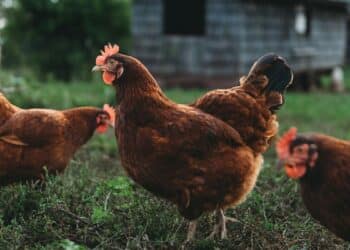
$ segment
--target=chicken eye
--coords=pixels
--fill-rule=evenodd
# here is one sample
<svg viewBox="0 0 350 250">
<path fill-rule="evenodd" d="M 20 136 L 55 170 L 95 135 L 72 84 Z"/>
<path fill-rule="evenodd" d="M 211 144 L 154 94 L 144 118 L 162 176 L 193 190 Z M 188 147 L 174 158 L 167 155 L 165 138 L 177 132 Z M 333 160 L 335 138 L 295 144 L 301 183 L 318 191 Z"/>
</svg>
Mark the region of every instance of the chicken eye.
<svg viewBox="0 0 350 250">
<path fill-rule="evenodd" d="M 296 153 L 301 154 L 305 153 L 307 150 L 308 149 L 302 146 L 298 147 L 296 147 L 295 150 Z"/>
</svg>

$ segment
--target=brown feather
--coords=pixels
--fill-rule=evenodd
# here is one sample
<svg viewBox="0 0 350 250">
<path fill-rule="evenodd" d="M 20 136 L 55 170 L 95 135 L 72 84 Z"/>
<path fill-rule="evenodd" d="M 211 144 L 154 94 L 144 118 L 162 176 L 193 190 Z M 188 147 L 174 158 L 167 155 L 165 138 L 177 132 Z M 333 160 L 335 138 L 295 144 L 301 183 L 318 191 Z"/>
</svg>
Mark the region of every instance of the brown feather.
<svg viewBox="0 0 350 250">
<path fill-rule="evenodd" d="M 318 158 L 315 166 L 308 170 L 306 174 L 300 181 L 302 197 L 305 205 L 312 216 L 331 231 L 345 240 L 350 241 L 350 142 L 342 140 L 332 137 L 320 134 L 312 134 L 304 136 L 317 145 Z"/>
<path fill-rule="evenodd" d="M 22 141 L 15 135 L 4 135 L 6 136 L 1 136 L 0 139 L 1 140 L 9 144 L 11 144 L 19 146 L 28 146 L 28 144 Z"/>
<path fill-rule="evenodd" d="M 116 126 L 116 134 L 122 165 L 133 180 L 154 194 L 170 201 L 177 205 L 180 212 L 187 219 L 197 219 L 202 213 L 212 211 L 218 208 L 225 208 L 237 205 L 244 200 L 255 184 L 261 165 L 261 158 L 255 156 L 251 148 L 246 145 L 237 131 L 222 121 L 195 108 L 174 103 L 165 96 L 152 76 L 144 66 L 134 58 L 119 54 L 113 57 L 123 63 L 124 73 L 115 83 L 119 108 Z"/>
<path fill-rule="evenodd" d="M 21 109 L 10 103 L 4 95 L 0 92 L 0 126 L 6 121 L 15 113 L 18 111 L 22 110 Z"/>
<path fill-rule="evenodd" d="M 276 115 L 270 110 L 271 106 L 276 104 L 276 100 L 281 100 L 281 94 L 276 92 L 273 94 L 260 94 L 259 88 L 256 88 L 257 84 L 250 84 L 246 82 L 248 78 L 241 78 L 241 86 L 227 89 L 216 90 L 209 92 L 192 104 L 191 105 L 224 121 L 232 127 L 235 128 L 242 138 L 245 143 L 249 146 L 257 153 L 263 153 L 268 149 L 271 139 L 278 131 L 278 124 Z M 261 88 L 267 85 L 267 78 L 261 78 L 260 81 Z"/>
<path fill-rule="evenodd" d="M 253 65 L 248 75 L 240 78 L 240 85 L 229 89 L 214 90 L 206 94 L 191 105 L 222 120 L 227 123 L 238 132 L 246 144 L 253 149 L 256 154 L 264 153 L 268 148 L 272 139 L 278 131 L 278 125 L 277 118 L 274 112 L 283 105 L 284 101 L 283 93 L 287 87 L 291 84 L 293 78 L 293 74 L 285 59 L 275 54 L 266 54 L 257 60 Z"/>
<path fill-rule="evenodd" d="M 62 111 L 42 109 L 20 110 L 11 115 L 0 128 L 0 185 L 4 185 L 18 180 L 37 179 L 42 179 L 45 173 L 44 168 L 45 166 L 49 173 L 60 173 L 66 168 L 70 160 L 76 151 L 91 138 L 96 128 L 96 116 L 100 113 L 105 113 L 102 109 L 86 107 Z"/>
</svg>

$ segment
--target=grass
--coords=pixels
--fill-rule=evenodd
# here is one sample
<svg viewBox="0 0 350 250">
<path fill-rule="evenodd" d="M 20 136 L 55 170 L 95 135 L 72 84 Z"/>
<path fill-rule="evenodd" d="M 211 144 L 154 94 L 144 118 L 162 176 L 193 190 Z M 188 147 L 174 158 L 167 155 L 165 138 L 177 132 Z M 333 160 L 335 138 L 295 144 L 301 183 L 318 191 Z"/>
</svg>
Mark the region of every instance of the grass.
<svg viewBox="0 0 350 250">
<path fill-rule="evenodd" d="M 112 130 L 106 135 L 97 135 L 77 153 L 66 172 L 60 176 L 48 178 L 44 189 L 32 184 L 19 184 L 6 187 L 0 190 L 0 249 L 178 249 L 186 236 L 187 222 L 179 216 L 175 208 L 167 203 L 156 198 L 133 183 L 125 176 L 120 164 Z M 264 167 L 256 187 L 246 202 L 237 208 L 229 211 L 229 214 L 239 219 L 243 223 L 229 224 L 229 240 L 206 240 L 214 223 L 214 217 L 207 215 L 201 218 L 196 241 L 188 248 L 195 249 L 349 249 L 350 245 L 335 237 L 311 218 L 302 204 L 297 183 L 286 178 L 283 173 L 275 170 L 275 153 L 271 150 L 266 154 Z M 315 93 L 311 94 L 287 93 L 286 103 L 279 113 L 279 118 L 282 132 L 294 124 L 302 131 L 317 131 L 344 138 L 350 139 L 350 120 L 350 94 Z M 77 83 L 69 85 L 52 82 L 41 85 L 20 85 L 16 91 L 9 92 L 9 96 L 13 102 L 24 107 L 44 107 L 60 109 L 83 105 L 92 105 L 101 106 L 104 102 L 114 103 L 114 94 L 111 89 L 100 84 Z M 171 99 L 183 103 L 191 102 L 205 92 L 204 90 L 187 90 L 175 89 L 165 91 Z"/>
</svg>

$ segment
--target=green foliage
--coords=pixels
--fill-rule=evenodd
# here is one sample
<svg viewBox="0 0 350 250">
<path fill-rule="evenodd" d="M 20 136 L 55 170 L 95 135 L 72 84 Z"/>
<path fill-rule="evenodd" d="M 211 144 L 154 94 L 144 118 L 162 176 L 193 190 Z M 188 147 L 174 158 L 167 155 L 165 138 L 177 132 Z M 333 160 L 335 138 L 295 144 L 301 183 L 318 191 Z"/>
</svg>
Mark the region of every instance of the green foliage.
<svg viewBox="0 0 350 250">
<path fill-rule="evenodd" d="M 41 79 L 47 79 L 51 77 L 63 80 L 88 78 L 92 77 L 89 70 L 93 65 L 96 57 L 102 47 L 108 42 L 117 42 L 124 51 L 128 49 L 130 38 L 130 0 L 73 0 L 16 0 L 14 6 L 5 12 L 8 21 L 3 35 L 5 40 L 4 49 L 4 64 L 13 69 L 29 68 Z"/>
<path fill-rule="evenodd" d="M 113 193 L 113 194 L 117 194 L 117 193 L 121 196 L 127 197 L 131 197 L 133 194 L 133 190 L 132 188 L 130 179 L 123 176 L 118 176 L 117 178 L 113 179 L 110 180 L 105 183 L 105 187 Z M 97 192 L 99 191 L 98 189 Z"/>
<path fill-rule="evenodd" d="M 65 250 L 83 250 L 88 249 L 75 243 L 69 240 L 65 239 L 66 240 L 62 240 L 59 245 L 61 247 Z"/>
<path fill-rule="evenodd" d="M 0 71 L 0 92 L 1 92 L 7 96 L 11 97 L 12 96 L 19 93 L 23 93 L 26 91 L 27 85 L 27 80 L 24 78 L 19 76 L 15 76 L 15 75 L 4 71 Z"/>
<path fill-rule="evenodd" d="M 93 210 L 91 217 L 93 223 L 101 223 L 106 221 L 113 215 L 107 211 L 100 207 L 94 207 Z"/>
<path fill-rule="evenodd" d="M 119 176 L 115 178 L 102 183 L 96 188 L 95 197 L 99 197 L 107 192 L 103 208 L 102 206 L 95 206 L 92 213 L 91 218 L 94 223 L 102 223 L 108 221 L 108 219 L 111 219 L 112 213 L 108 209 L 108 201 L 111 195 L 115 196 L 119 196 L 126 201 L 125 203 L 121 202 L 122 203 L 114 208 L 119 209 L 128 209 L 132 207 L 133 201 L 133 190 L 131 182 L 127 177 L 123 176 Z"/>
</svg>

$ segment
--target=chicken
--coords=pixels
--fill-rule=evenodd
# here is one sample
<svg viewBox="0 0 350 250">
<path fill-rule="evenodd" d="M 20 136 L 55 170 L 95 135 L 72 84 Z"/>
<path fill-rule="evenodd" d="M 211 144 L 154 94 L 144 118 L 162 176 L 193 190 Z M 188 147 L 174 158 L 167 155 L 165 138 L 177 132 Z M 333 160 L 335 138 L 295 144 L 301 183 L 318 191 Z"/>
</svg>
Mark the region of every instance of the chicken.
<svg viewBox="0 0 350 250">
<path fill-rule="evenodd" d="M 297 134 L 297 129 L 292 127 L 278 142 L 276 148 L 278 156 L 285 169 L 287 176 L 293 179 L 299 180 L 302 198 L 305 205 L 310 214 L 324 226 L 338 236 L 350 242 L 350 142 L 325 135 L 313 133 L 314 134 Z"/>
<path fill-rule="evenodd" d="M 116 114 L 107 106 L 103 109 L 88 107 L 83 107 L 60 111 L 44 109 L 37 109 L 19 110 L 13 114 L 9 118 L 4 124 L 0 126 L 0 185 L 6 185 L 18 181 L 34 179 L 43 180 L 45 172 L 44 166 L 49 173 L 60 173 L 66 168 L 70 160 L 76 151 L 91 138 L 95 130 L 101 133 L 105 132 L 110 124 L 114 123 L 113 118 Z"/>
<path fill-rule="evenodd" d="M 128 175 L 137 183 L 155 195 L 171 202 L 177 206 L 180 213 L 183 217 L 191 221 L 187 237 L 188 242 L 193 239 L 196 229 L 196 220 L 204 213 L 215 211 L 220 219 L 214 229 L 213 234 L 220 233 L 221 239 L 227 236 L 226 222 L 232 220 L 224 215 L 224 210 L 238 205 L 244 201 L 255 185 L 262 163 L 262 157 L 246 144 L 236 130 L 221 120 L 196 108 L 175 103 L 166 97 L 151 74 L 141 62 L 133 57 L 119 53 L 119 47 L 108 45 L 96 59 L 96 64 L 92 71 L 102 71 L 104 83 L 115 87 L 117 102 L 119 106 L 115 132 L 122 164 Z"/>
<path fill-rule="evenodd" d="M 293 77 L 292 71 L 283 58 L 273 54 L 267 54 L 255 62 L 247 77 L 241 77 L 239 86 L 228 89 L 222 89 L 210 91 L 191 105 L 224 121 L 237 130 L 245 143 L 254 150 L 257 154 L 264 153 L 268 148 L 272 137 L 276 135 L 278 131 L 278 124 L 275 112 L 284 102 L 283 91 L 291 84 Z"/>
<path fill-rule="evenodd" d="M 0 92 L 0 126 L 13 115 L 13 114 L 21 109 L 14 105 L 10 103 L 4 95 Z"/>
</svg>

